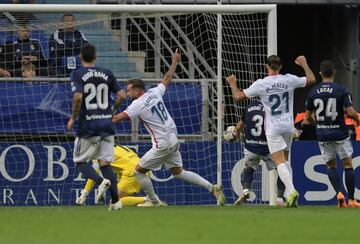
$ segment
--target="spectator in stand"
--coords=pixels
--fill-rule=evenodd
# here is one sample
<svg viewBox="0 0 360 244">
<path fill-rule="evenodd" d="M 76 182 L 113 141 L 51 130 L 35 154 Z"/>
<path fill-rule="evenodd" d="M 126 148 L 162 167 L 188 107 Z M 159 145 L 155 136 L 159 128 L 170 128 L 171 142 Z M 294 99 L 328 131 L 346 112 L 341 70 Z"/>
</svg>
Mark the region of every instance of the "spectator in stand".
<svg viewBox="0 0 360 244">
<path fill-rule="evenodd" d="M 10 72 L 7 69 L 7 61 L 6 57 L 8 56 L 6 53 L 6 45 L 0 45 L 0 77 L 9 77 L 11 76 Z"/>
<path fill-rule="evenodd" d="M 49 40 L 49 62 L 52 69 L 56 71 L 56 76 L 67 76 L 75 69 L 80 66 L 80 61 L 79 57 L 80 53 L 80 49 L 84 44 L 88 43 L 83 33 L 75 28 L 75 16 L 71 14 L 64 14 L 60 25 L 60 29 L 56 30 Z"/>
<path fill-rule="evenodd" d="M 44 56 L 42 48 L 39 40 L 35 39 L 31 39 L 31 29 L 28 24 L 23 24 L 23 23 L 19 25 L 18 32 L 18 39 L 13 43 L 14 61 L 14 75 L 20 77 L 22 76 L 22 64 L 27 62 L 31 62 L 36 68 L 36 76 L 48 76 L 48 66 L 47 61 Z"/>
<path fill-rule="evenodd" d="M 29 62 L 25 62 L 24 64 L 23 62 L 22 69 L 22 77 L 25 78 L 31 78 L 36 76 L 36 72 L 35 71 L 36 69 L 34 65 L 32 64 L 34 63 Z"/>
</svg>

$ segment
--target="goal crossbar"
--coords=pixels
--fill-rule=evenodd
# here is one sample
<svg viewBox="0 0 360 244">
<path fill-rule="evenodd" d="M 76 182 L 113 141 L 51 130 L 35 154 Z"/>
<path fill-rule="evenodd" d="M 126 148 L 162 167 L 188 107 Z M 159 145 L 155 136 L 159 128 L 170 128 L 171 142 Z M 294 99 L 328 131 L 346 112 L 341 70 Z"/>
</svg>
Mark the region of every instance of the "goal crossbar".
<svg viewBox="0 0 360 244">
<path fill-rule="evenodd" d="M 188 13 L 254 13 L 259 12 L 268 13 L 277 8 L 275 4 L 242 5 L 170 5 L 155 4 L 149 5 L 144 4 L 130 5 L 115 4 L 105 5 L 83 4 L 74 4 L 70 5 L 62 4 L 30 5 L 26 4 L 1 4 L 0 7 L 1 11 L 18 12 L 27 12 L 50 13 L 72 12 L 75 13 L 96 13 L 107 12 L 130 13 L 174 13 L 178 14 L 183 12 Z"/>
</svg>

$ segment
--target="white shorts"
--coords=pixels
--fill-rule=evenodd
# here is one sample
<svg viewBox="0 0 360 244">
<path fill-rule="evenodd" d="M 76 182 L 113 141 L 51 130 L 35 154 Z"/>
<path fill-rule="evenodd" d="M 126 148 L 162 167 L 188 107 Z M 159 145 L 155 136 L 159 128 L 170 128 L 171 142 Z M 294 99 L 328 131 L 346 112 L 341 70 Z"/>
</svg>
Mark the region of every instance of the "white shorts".
<svg viewBox="0 0 360 244">
<path fill-rule="evenodd" d="M 269 171 L 275 169 L 276 169 L 276 164 L 273 162 L 270 154 L 267 156 L 263 156 L 255 154 L 251 152 L 246 149 L 244 149 L 244 155 L 243 162 L 246 164 L 244 165 L 253 168 L 255 171 L 261 160 L 266 164 L 267 168 Z"/>
<path fill-rule="evenodd" d="M 88 162 L 94 159 L 107 161 L 112 162 L 114 158 L 114 136 L 109 136 L 105 137 L 95 136 L 97 137 L 83 138 L 76 137 L 74 144 L 73 160 L 75 163 L 84 162 Z"/>
<path fill-rule="evenodd" d="M 180 155 L 179 148 L 179 143 L 176 143 L 175 146 L 167 148 L 160 148 L 152 147 L 141 159 L 139 163 L 139 165 L 143 168 L 151 170 L 159 170 L 163 164 L 164 166 L 165 164 L 166 169 L 170 169 L 176 167 L 183 167 L 181 153 Z"/>
<path fill-rule="evenodd" d="M 339 141 L 319 142 L 319 145 L 322 156 L 325 163 L 329 162 L 331 160 L 336 158 L 336 154 L 338 155 L 341 160 L 345 158 L 351 157 L 353 153 L 353 148 L 351 142 L 349 138 L 346 139 L 341 141 Z"/>
<path fill-rule="evenodd" d="M 285 151 L 290 151 L 293 138 L 293 133 L 283 133 L 285 134 L 275 135 L 266 135 L 268 146 L 270 153 L 271 154 L 280 151 L 284 150 Z"/>
</svg>

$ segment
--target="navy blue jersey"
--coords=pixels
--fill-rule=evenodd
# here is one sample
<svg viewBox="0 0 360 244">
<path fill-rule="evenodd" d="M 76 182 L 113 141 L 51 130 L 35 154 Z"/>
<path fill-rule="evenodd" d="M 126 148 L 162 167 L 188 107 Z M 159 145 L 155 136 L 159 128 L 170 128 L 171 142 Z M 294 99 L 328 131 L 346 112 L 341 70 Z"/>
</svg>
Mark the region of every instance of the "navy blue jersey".
<svg viewBox="0 0 360 244">
<path fill-rule="evenodd" d="M 111 71 L 97 67 L 81 67 L 73 72 L 71 75 L 72 92 L 76 93 L 78 92 L 83 93 L 83 99 L 79 113 L 79 120 L 77 134 L 78 137 L 107 136 L 116 134 L 112 120 L 111 97 L 111 92 L 115 93 L 119 91 L 120 87 Z"/>
<path fill-rule="evenodd" d="M 269 153 L 268 145 L 267 144 L 266 137 L 264 129 L 264 120 L 265 114 L 264 107 L 260 101 L 255 101 L 246 106 L 243 113 L 241 119 L 245 124 L 245 148 L 251 152 L 263 156 L 267 156 Z"/>
<path fill-rule="evenodd" d="M 345 124 L 344 112 L 344 108 L 352 106 L 351 95 L 344 86 L 341 85 L 334 82 L 322 82 L 316 86 L 311 90 L 309 94 L 306 102 L 306 106 L 307 110 L 311 111 L 315 111 L 316 123 L 316 127 L 317 139 L 320 141 L 336 141 L 343 140 L 349 137 L 348 129 Z"/>
<path fill-rule="evenodd" d="M 60 29 L 55 31 L 53 35 L 49 39 L 48 45 L 49 47 L 49 66 L 51 67 L 50 71 L 55 72 L 56 76 L 67 76 L 75 69 L 80 66 L 80 58 L 79 58 L 81 46 L 85 45 L 88 42 L 83 33 L 79 30 L 75 30 L 72 32 L 66 32 Z"/>
</svg>

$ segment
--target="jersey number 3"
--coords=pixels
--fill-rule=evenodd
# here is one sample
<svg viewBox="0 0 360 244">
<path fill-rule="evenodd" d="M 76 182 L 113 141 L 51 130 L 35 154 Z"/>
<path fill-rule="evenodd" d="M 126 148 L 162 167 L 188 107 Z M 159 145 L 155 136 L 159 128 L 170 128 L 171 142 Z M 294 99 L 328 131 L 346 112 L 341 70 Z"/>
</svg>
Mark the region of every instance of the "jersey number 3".
<svg viewBox="0 0 360 244">
<path fill-rule="evenodd" d="M 168 118 L 166 110 L 164 105 L 160 100 L 155 106 L 154 104 L 151 108 L 151 111 L 153 115 L 156 114 L 160 119 L 164 124 L 166 120 L 167 121 Z"/>
<path fill-rule="evenodd" d="M 102 83 L 97 86 L 96 87 L 93 83 L 89 83 L 84 86 L 84 94 L 88 94 L 85 99 L 85 105 L 87 110 L 92 110 L 99 109 L 104 110 L 108 108 L 109 104 L 108 98 L 109 96 L 109 89 L 107 84 L 103 83 Z M 92 102 L 92 101 L 95 97 L 96 102 Z"/>
<path fill-rule="evenodd" d="M 257 137 L 261 135 L 263 126 L 263 117 L 260 115 L 255 115 L 254 117 L 253 115 L 252 122 L 254 122 L 255 123 L 253 128 L 251 128 L 251 134 L 255 137 Z"/>
</svg>

